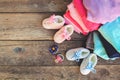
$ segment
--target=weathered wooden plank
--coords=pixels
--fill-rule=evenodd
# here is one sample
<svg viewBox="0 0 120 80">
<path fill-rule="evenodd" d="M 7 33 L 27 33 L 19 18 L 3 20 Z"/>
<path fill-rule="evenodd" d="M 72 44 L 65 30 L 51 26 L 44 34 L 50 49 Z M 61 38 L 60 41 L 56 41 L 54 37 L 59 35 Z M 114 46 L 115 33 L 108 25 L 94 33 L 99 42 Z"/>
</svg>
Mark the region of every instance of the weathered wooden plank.
<svg viewBox="0 0 120 80">
<path fill-rule="evenodd" d="M 51 45 L 56 44 L 52 41 L 0 41 L 0 65 L 30 65 L 35 66 L 39 65 L 43 66 L 47 66 L 62 65 L 60 66 L 65 65 L 76 65 L 76 63 L 70 62 L 65 59 L 65 61 L 61 64 L 55 64 L 54 59 L 55 59 L 54 56 L 53 56 L 49 53 L 48 49 Z M 58 53 L 62 53 L 64 55 L 66 51 L 67 50 L 73 48 L 79 47 L 83 45 L 83 41 L 66 41 L 61 44 L 59 44 L 59 49 Z M 18 47 L 26 50 L 18 50 L 18 52 L 16 52 L 15 48 Z"/>
<path fill-rule="evenodd" d="M 87 75 L 89 76 L 89 79 L 87 80 L 120 80 L 120 75 L 119 77 L 120 73 L 120 65 L 114 65 L 110 64 L 112 65 L 100 65 L 96 67 L 97 73 L 95 74 L 91 74 Z"/>
<path fill-rule="evenodd" d="M 0 12 L 61 12 L 65 11 L 67 6 L 66 5 L 70 3 L 72 0 L 0 0 Z"/>
<path fill-rule="evenodd" d="M 53 37 L 56 31 L 59 31 L 57 30 L 47 30 L 42 27 L 42 23 L 43 19 L 44 19 L 50 16 L 52 14 L 48 13 L 44 14 L 45 13 L 22 13 L 24 14 L 20 13 L 3 13 L 5 14 L 0 14 L 0 40 L 53 40 Z M 80 35 L 76 33 L 75 32 L 72 36 L 72 40 L 79 40 L 83 39 L 84 36 L 82 35 Z"/>
<path fill-rule="evenodd" d="M 97 66 L 96 67 L 97 72 L 96 74 L 90 73 L 89 75 L 85 76 L 82 75 L 79 71 L 79 66 L 56 66 L 40 67 L 42 66 L 38 67 L 30 67 L 26 66 L 25 68 L 25 66 L 21 67 L 22 66 L 0 66 L 0 77 L 1 79 L 10 80 L 119 80 L 120 78 L 120 66 L 118 65 L 110 65 L 112 66 L 104 65 L 99 65 Z"/>
<path fill-rule="evenodd" d="M 66 59 L 66 57 L 64 62 L 60 64 L 56 64 L 54 61 L 55 57 L 50 54 L 48 50 L 49 46 L 53 45 L 55 43 L 52 41 L 0 41 L 0 65 L 15 65 L 30 66 L 28 65 L 33 66 L 56 66 L 54 65 L 61 66 L 74 66 L 72 65 L 76 66 L 81 64 L 79 63 L 68 61 Z M 65 55 L 65 52 L 70 49 L 75 48 L 81 47 L 84 43 L 83 41 L 66 41 L 61 44 L 59 44 L 59 49 L 58 53 L 63 53 L 61 54 Z M 118 59 L 114 61 L 106 61 L 100 58 L 98 60 L 98 65 L 119 65 L 120 63 L 119 59 Z M 18 47 L 23 49 L 25 50 L 20 50 L 16 51 L 15 48 Z"/>
</svg>

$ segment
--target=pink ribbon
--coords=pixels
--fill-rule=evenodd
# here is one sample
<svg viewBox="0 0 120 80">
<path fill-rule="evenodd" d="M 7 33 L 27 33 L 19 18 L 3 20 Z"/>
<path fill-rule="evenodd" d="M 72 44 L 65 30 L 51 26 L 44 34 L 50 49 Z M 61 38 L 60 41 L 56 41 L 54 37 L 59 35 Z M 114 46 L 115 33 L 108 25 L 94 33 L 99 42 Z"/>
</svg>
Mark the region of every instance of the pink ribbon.
<svg viewBox="0 0 120 80">
<path fill-rule="evenodd" d="M 53 16 L 50 16 L 49 20 L 51 24 L 52 23 L 55 21 L 55 14 L 51 15 Z"/>
<path fill-rule="evenodd" d="M 65 28 L 62 34 L 63 37 L 68 40 L 71 40 L 71 38 L 67 31 L 66 32 Z"/>
</svg>

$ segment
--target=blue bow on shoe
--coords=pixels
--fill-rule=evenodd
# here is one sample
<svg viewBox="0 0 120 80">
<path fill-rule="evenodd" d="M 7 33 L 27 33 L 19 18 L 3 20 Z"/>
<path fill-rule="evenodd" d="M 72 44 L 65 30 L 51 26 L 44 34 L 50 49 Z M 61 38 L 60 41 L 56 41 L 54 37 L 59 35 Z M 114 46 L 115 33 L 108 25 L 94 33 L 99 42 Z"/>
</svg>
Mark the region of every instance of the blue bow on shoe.
<svg viewBox="0 0 120 80">
<path fill-rule="evenodd" d="M 93 66 L 93 63 L 91 62 L 89 62 L 86 67 L 85 69 L 87 69 L 93 72 L 94 73 L 96 73 L 96 71 Z"/>
<path fill-rule="evenodd" d="M 79 50 L 77 51 L 76 51 L 72 58 L 74 58 L 76 62 L 79 62 L 80 57 L 82 52 L 83 51 Z"/>
</svg>

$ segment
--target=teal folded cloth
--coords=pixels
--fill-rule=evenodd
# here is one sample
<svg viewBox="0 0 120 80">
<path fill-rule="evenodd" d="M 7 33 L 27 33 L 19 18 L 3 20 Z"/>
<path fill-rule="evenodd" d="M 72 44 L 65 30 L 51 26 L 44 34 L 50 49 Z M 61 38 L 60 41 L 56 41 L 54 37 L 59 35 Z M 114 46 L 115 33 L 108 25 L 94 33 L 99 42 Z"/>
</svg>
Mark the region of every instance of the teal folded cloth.
<svg viewBox="0 0 120 80">
<path fill-rule="evenodd" d="M 104 48 L 104 47 L 96 31 L 95 33 L 94 31 L 93 36 L 94 41 L 93 39 L 94 43 L 94 50 L 93 51 L 95 54 L 103 59 L 108 60 L 110 59 L 107 54 L 105 49 Z"/>
<path fill-rule="evenodd" d="M 104 24 L 105 25 L 101 26 L 99 30 L 98 30 L 101 34 L 113 47 L 120 53 L 120 17 L 117 18 L 117 19 L 112 22 Z"/>
</svg>

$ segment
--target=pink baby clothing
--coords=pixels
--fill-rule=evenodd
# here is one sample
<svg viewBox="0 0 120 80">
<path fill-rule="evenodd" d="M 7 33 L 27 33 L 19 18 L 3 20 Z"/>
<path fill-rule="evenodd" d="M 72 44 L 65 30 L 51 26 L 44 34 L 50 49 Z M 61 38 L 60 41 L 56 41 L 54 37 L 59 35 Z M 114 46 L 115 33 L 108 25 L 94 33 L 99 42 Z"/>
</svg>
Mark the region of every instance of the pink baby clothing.
<svg viewBox="0 0 120 80">
<path fill-rule="evenodd" d="M 70 24 L 74 26 L 74 30 L 78 33 L 83 33 L 85 35 L 88 33 L 84 32 L 80 25 L 70 16 L 70 11 L 69 13 L 68 9 L 64 15 L 65 21 L 66 19 L 67 24 Z"/>
<path fill-rule="evenodd" d="M 84 32 L 88 33 L 89 31 L 88 27 L 87 29 L 83 22 L 80 15 L 79 14 L 73 4 L 74 3 L 71 3 L 67 6 L 70 13 L 70 15 L 80 26 L 83 30 Z"/>
<path fill-rule="evenodd" d="M 97 23 L 99 23 L 104 24 L 108 22 L 112 22 L 114 20 L 119 16 L 120 16 L 120 0 L 83 0 L 83 3 L 85 7 L 87 10 L 87 20 Z M 73 1 L 78 1 L 78 2 L 81 0 L 75 0 Z"/>
<path fill-rule="evenodd" d="M 98 29 L 100 25 L 101 24 L 95 23 L 94 23 L 90 21 L 87 20 L 87 12 L 83 4 L 83 0 L 73 0 L 74 7 L 75 7 L 78 12 L 79 16 L 81 16 L 82 20 L 85 25 L 88 30 L 89 28 L 89 32 L 90 31 L 98 30 Z"/>
<path fill-rule="evenodd" d="M 94 23 L 90 21 L 87 20 L 87 12 L 84 6 L 83 5 L 83 0 L 72 0 L 74 1 L 67 6 L 68 8 L 68 9 L 64 15 L 64 17 L 66 20 L 68 22 L 73 25 L 75 30 L 77 33 L 81 33 L 85 35 L 86 35 L 90 32 L 95 30 L 99 30 L 98 29 L 100 25 L 101 24 L 95 23 Z"/>
</svg>

